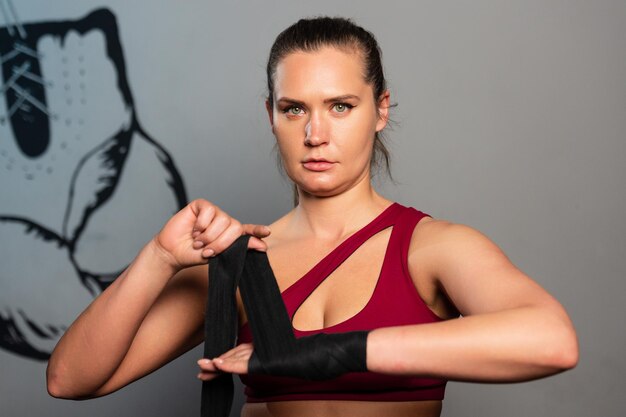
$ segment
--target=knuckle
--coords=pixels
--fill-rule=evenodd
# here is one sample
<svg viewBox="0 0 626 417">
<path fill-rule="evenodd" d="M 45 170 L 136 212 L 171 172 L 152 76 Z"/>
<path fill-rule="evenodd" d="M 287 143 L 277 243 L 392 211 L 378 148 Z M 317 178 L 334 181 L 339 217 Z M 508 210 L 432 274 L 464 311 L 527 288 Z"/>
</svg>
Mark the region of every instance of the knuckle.
<svg viewBox="0 0 626 417">
<path fill-rule="evenodd" d="M 199 208 L 201 212 L 207 211 L 205 212 L 210 212 L 218 209 L 216 205 L 209 201 L 205 199 L 199 199 L 194 200 L 195 205 Z"/>
<path fill-rule="evenodd" d="M 230 224 L 230 220 L 229 216 L 222 212 L 217 212 L 213 221 L 221 225 L 226 225 Z"/>
<path fill-rule="evenodd" d="M 216 210 L 215 206 L 207 202 L 206 202 L 198 207 L 200 207 L 200 212 L 209 213 L 210 213 Z"/>
<path fill-rule="evenodd" d="M 190 205 L 198 206 L 201 206 L 205 204 L 207 201 L 201 198 L 197 198 L 191 201 Z"/>
<path fill-rule="evenodd" d="M 216 255 L 224 251 L 227 248 L 220 242 L 213 241 L 215 242 L 210 242 L 212 243 L 205 248 L 205 249 L 209 249 L 213 250 L 214 254 Z"/>
<path fill-rule="evenodd" d="M 232 221 L 230 226 L 234 229 L 237 234 L 240 235 L 244 232 L 244 227 L 239 221 L 235 220 L 233 221 Z"/>
<path fill-rule="evenodd" d="M 210 221 L 210 217 L 214 217 L 216 212 L 216 208 L 214 206 L 210 205 L 202 208 L 201 211 L 204 215 L 209 217 L 204 217 L 205 221 Z"/>
<path fill-rule="evenodd" d="M 207 232 L 210 232 L 213 237 L 215 238 L 220 235 L 223 231 L 225 227 L 223 219 L 218 217 L 214 217 L 211 221 L 207 227 Z"/>
</svg>

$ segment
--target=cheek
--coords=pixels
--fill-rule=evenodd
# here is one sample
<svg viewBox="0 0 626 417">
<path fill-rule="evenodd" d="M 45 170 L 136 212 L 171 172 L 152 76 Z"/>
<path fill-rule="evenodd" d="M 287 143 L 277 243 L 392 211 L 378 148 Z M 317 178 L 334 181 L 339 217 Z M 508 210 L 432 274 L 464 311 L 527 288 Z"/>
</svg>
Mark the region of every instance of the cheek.
<svg viewBox="0 0 626 417">
<path fill-rule="evenodd" d="M 358 160 L 369 159 L 374 141 L 375 131 L 375 125 L 369 117 L 363 117 L 353 123 L 342 125 L 338 125 L 335 130 L 335 136 L 341 144 L 341 148 L 344 149 L 346 155 L 350 155 Z"/>
<path fill-rule="evenodd" d="M 275 118 L 275 122 L 273 126 L 273 132 L 276 139 L 280 144 L 291 144 L 296 143 L 304 140 L 305 130 L 305 126 L 304 122 L 296 121 L 291 121 L 280 120 L 280 118 L 277 122 Z"/>
<path fill-rule="evenodd" d="M 300 155 L 299 154 L 302 150 L 305 139 L 305 121 L 295 121 L 291 120 L 287 121 L 282 121 L 274 122 L 273 131 L 279 151 L 286 163 L 290 162 L 290 157 L 297 155 L 299 159 Z"/>
<path fill-rule="evenodd" d="M 289 170 L 289 166 L 294 164 L 294 161 L 299 161 L 298 148 L 298 144 L 297 146 L 298 139 L 294 139 L 287 136 L 282 136 L 277 134 L 275 135 L 276 139 L 277 149 L 279 153 L 282 160 L 283 165 L 285 169 Z"/>
</svg>

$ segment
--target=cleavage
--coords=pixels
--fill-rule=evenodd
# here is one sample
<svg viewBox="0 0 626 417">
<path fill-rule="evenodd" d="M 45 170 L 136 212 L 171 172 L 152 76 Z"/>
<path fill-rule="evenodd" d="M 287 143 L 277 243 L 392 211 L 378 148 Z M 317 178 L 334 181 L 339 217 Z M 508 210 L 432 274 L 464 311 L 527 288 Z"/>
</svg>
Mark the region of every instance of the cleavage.
<svg viewBox="0 0 626 417">
<path fill-rule="evenodd" d="M 272 266 L 281 291 L 289 290 L 283 296 L 289 311 L 293 311 L 292 318 L 293 327 L 298 330 L 307 331 L 322 329 L 347 321 L 362 312 L 372 298 L 380 277 L 392 228 L 388 227 L 368 238 L 342 262 L 335 259 L 334 249 L 316 263 L 304 254 L 294 253 L 292 245 L 289 251 L 272 251 Z M 294 282 L 293 276 L 302 277 Z M 307 265 L 303 269 L 300 265 Z"/>
</svg>

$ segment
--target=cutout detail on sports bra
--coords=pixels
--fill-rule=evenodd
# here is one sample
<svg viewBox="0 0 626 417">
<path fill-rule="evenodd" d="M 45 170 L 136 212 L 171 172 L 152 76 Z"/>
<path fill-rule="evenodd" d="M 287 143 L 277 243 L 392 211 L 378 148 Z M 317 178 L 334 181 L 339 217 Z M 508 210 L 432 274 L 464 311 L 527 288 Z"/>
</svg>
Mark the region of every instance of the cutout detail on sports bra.
<svg viewBox="0 0 626 417">
<path fill-rule="evenodd" d="M 317 331 L 333 327 L 348 321 L 357 316 L 367 307 L 374 295 L 381 278 L 393 229 L 393 226 L 388 226 L 373 234 L 363 241 L 344 259 L 335 265 L 322 277 L 311 277 L 319 282 L 299 304 L 291 316 L 292 325 L 295 330 L 302 332 Z M 360 295 L 367 294 L 360 297 L 363 301 L 356 307 L 328 318 L 327 306 L 334 301 L 336 305 L 338 300 L 332 300 L 334 293 L 338 293 L 343 299 L 348 299 L 351 295 L 347 292 L 351 286 L 349 281 L 353 282 L 352 288 L 356 289 L 361 282 L 354 281 L 366 278 L 368 282 L 363 285 L 365 289 L 359 290 Z M 308 309 L 307 303 L 316 303 L 320 304 L 312 310 L 322 310 L 321 315 L 322 327 L 316 326 L 312 327 L 303 325 L 302 321 L 306 322 L 306 319 L 299 318 L 299 314 L 308 314 L 301 311 Z M 373 267 L 358 265 L 364 263 L 357 261 L 369 258 L 368 254 L 358 253 L 363 251 L 375 252 L 376 261 Z M 371 247 L 376 239 L 384 239 L 384 251 L 375 247 Z M 378 272 L 373 277 L 361 278 L 366 274 L 371 274 L 374 270 Z M 353 262 L 352 272 L 342 272 L 341 270 L 350 267 Z M 337 321 L 336 316 L 341 317 Z M 331 318 L 330 324 L 326 324 Z M 323 301 L 318 298 L 322 297 Z"/>
</svg>

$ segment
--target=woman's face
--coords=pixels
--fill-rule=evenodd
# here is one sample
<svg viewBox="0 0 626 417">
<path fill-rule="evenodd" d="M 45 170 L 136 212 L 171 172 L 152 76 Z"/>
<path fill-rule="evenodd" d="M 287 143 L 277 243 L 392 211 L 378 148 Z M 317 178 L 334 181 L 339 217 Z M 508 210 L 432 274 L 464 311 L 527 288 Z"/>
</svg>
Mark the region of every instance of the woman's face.
<svg viewBox="0 0 626 417">
<path fill-rule="evenodd" d="M 275 135 L 286 173 L 304 192 L 318 196 L 330 196 L 343 192 L 363 180 L 369 181 L 369 171 L 375 133 L 383 129 L 386 124 L 389 99 L 387 91 L 377 103 L 374 99 L 372 86 L 365 82 L 363 63 L 359 54 L 340 50 L 332 47 L 326 47 L 314 52 L 294 52 L 282 59 L 277 66 L 274 83 L 274 108 L 268 108 L 273 131 Z"/>
</svg>

